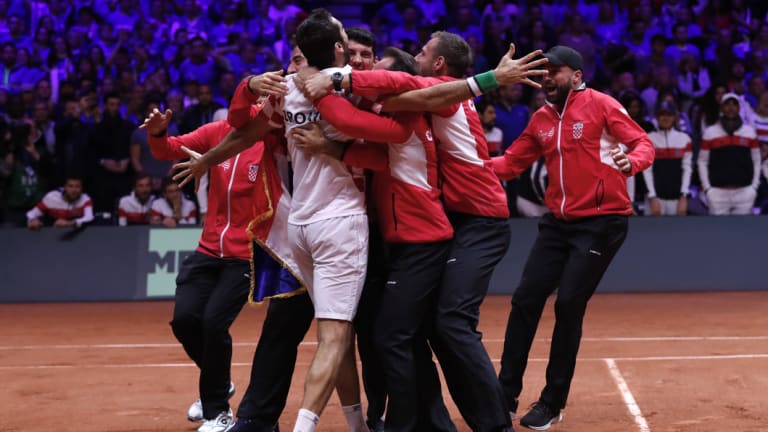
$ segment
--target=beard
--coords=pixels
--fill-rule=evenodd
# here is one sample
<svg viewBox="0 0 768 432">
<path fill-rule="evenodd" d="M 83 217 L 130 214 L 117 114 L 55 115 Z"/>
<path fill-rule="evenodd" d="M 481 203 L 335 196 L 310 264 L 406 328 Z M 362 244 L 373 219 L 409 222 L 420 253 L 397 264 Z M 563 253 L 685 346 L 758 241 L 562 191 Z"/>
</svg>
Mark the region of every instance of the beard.
<svg viewBox="0 0 768 432">
<path fill-rule="evenodd" d="M 350 54 L 348 44 L 347 42 L 342 40 L 342 44 L 344 52 L 344 65 L 348 65 L 350 61 Z"/>
<path fill-rule="evenodd" d="M 560 107 L 564 106 L 566 100 L 571 90 L 571 88 L 569 84 L 558 85 L 554 80 L 549 80 L 544 83 L 544 89 L 546 93 L 546 100 L 550 103 Z"/>
</svg>

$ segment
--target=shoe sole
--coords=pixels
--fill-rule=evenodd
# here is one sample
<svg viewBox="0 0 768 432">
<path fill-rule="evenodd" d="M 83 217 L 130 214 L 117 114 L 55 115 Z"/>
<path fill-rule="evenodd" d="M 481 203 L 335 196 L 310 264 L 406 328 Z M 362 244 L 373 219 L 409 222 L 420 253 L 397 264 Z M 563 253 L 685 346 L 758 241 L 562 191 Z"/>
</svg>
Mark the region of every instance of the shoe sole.
<svg viewBox="0 0 768 432">
<path fill-rule="evenodd" d="M 559 423 L 563 421 L 563 414 L 561 413 L 557 416 L 552 418 L 549 422 L 544 425 L 540 426 L 527 425 L 522 423 L 522 421 L 520 424 L 525 427 L 529 429 L 540 431 L 545 431 L 549 429 L 554 424 Z"/>
</svg>

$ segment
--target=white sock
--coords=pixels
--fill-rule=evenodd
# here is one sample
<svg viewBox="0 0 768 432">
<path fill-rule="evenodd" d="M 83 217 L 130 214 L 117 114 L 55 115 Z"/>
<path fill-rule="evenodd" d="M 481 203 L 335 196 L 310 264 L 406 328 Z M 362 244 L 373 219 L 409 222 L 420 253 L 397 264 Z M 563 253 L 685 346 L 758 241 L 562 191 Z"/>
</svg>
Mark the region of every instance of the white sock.
<svg viewBox="0 0 768 432">
<path fill-rule="evenodd" d="M 368 428 L 365 422 L 364 416 L 363 416 L 361 404 L 360 403 L 348 406 L 342 406 L 342 410 L 348 424 L 350 432 L 369 432 Z"/>
<path fill-rule="evenodd" d="M 309 410 L 303 408 L 299 410 L 293 432 L 314 432 L 317 425 L 319 421 L 319 418 L 316 414 Z"/>
</svg>

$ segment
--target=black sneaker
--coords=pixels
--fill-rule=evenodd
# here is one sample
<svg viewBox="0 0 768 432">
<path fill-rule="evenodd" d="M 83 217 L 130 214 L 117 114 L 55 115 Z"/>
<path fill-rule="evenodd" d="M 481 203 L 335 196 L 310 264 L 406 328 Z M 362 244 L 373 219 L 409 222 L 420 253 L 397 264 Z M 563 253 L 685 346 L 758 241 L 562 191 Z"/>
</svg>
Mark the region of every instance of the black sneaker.
<svg viewBox="0 0 768 432">
<path fill-rule="evenodd" d="M 384 421 L 381 419 L 378 419 L 374 420 L 368 420 L 366 423 L 370 431 L 371 432 L 384 432 Z"/>
<path fill-rule="evenodd" d="M 529 411 L 521 418 L 520 423 L 521 425 L 530 429 L 542 431 L 547 430 L 555 423 L 561 422 L 563 418 L 562 414 L 560 410 L 554 410 L 540 400 L 532 405 Z"/>
<path fill-rule="evenodd" d="M 277 424 L 273 427 L 265 426 L 263 422 L 255 419 L 242 418 L 238 418 L 237 420 L 227 432 L 279 432 L 279 425 Z"/>
</svg>

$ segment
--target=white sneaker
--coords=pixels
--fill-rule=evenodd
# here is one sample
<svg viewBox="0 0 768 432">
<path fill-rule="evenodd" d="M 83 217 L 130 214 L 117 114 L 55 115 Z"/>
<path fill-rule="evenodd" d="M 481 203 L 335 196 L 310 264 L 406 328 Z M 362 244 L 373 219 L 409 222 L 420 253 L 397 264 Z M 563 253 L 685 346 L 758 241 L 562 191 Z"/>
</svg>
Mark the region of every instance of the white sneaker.
<svg viewBox="0 0 768 432">
<path fill-rule="evenodd" d="M 215 419 L 208 420 L 204 421 L 202 425 L 198 428 L 198 432 L 224 432 L 228 430 L 234 423 L 233 418 L 233 413 L 231 409 L 226 410 L 228 411 L 223 411 L 218 414 Z"/>
<path fill-rule="evenodd" d="M 187 417 L 189 421 L 194 422 L 199 422 L 204 420 L 203 410 L 202 405 L 201 399 L 198 398 L 195 402 L 192 403 L 188 409 Z M 228 395 L 228 400 L 234 395 L 236 390 L 233 382 L 231 380 Z"/>
</svg>

